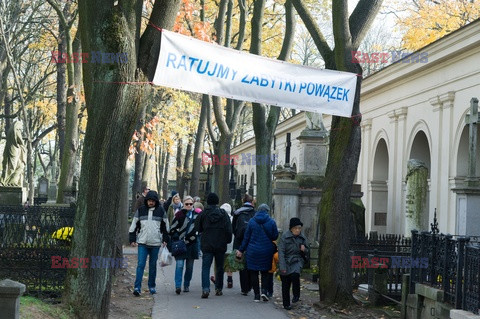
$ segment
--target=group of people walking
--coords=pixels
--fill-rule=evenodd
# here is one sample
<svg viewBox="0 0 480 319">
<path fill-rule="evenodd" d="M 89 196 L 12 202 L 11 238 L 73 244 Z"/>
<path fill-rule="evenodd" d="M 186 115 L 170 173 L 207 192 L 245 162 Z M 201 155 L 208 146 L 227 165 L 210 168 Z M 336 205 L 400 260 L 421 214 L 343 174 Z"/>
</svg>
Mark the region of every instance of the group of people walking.
<svg viewBox="0 0 480 319">
<path fill-rule="evenodd" d="M 202 256 L 202 271 L 201 275 L 202 289 L 201 298 L 207 299 L 210 294 L 210 281 L 214 282 L 216 296 L 223 296 L 224 278 L 224 264 L 228 246 L 232 247 L 238 259 L 245 258 L 246 268 L 239 271 L 241 293 L 246 296 L 253 289 L 254 302 L 269 301 L 273 294 L 273 278 L 278 266 L 282 283 L 282 296 L 284 309 L 291 309 L 291 304 L 300 301 L 300 272 L 309 255 L 309 244 L 301 231 L 303 225 L 299 218 L 291 218 L 289 230 L 283 233 L 277 244 L 279 234 L 276 222 L 270 216 L 270 207 L 266 204 L 261 204 L 256 211 L 252 196 L 246 194 L 243 199 L 243 206 L 232 213 L 231 207 L 227 202 L 219 207 L 219 197 L 213 192 L 207 196 L 205 208 L 201 203 L 200 199 L 187 196 L 181 201 L 179 194 L 172 192 L 172 196 L 161 205 L 157 192 L 144 188 L 141 198 L 136 202 L 136 211 L 129 230 L 130 244 L 138 247 L 138 261 L 133 295 L 140 296 L 143 275 L 148 257 L 149 263 L 148 287 L 151 294 L 156 294 L 155 284 L 157 263 L 160 246 L 172 248 L 172 243 L 181 242 L 183 247 L 175 255 L 176 264 L 174 281 L 176 294 L 183 292 L 189 292 L 195 260 Z M 233 283 L 231 273 L 228 273 L 227 287 L 232 289 Z M 214 262 L 214 276 L 210 276 L 210 269 Z M 293 299 L 290 301 L 290 291 L 293 287 Z"/>
</svg>

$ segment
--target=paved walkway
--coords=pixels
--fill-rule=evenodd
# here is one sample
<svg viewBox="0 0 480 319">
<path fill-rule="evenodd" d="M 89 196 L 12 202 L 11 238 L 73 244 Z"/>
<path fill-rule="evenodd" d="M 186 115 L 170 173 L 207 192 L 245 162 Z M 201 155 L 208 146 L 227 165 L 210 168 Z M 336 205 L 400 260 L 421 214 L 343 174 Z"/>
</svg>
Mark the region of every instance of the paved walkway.
<svg viewBox="0 0 480 319">
<path fill-rule="evenodd" d="M 175 263 L 166 267 L 158 267 L 157 274 L 157 293 L 154 298 L 155 302 L 152 313 L 153 319 L 227 319 L 255 318 L 270 319 L 288 319 L 287 312 L 277 307 L 272 301 L 257 303 L 253 302 L 253 295 L 251 291 L 247 297 L 240 294 L 238 273 L 234 273 L 233 282 L 235 286 L 231 289 L 226 288 L 226 274 L 225 277 L 225 287 L 223 290 L 223 296 L 215 296 L 215 290 L 212 283 L 210 288 L 211 292 L 208 299 L 201 299 L 201 265 L 202 261 L 201 258 L 195 261 L 193 277 L 190 286 L 190 292 L 177 295 L 175 291 L 174 279 Z"/>
</svg>

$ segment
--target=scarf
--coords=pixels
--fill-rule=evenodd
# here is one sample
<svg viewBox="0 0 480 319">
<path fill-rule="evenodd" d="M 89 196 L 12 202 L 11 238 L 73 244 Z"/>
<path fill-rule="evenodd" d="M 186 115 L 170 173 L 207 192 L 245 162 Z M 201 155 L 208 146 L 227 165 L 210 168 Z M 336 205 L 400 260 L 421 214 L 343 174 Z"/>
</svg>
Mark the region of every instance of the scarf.
<svg viewBox="0 0 480 319">
<path fill-rule="evenodd" d="M 182 209 L 183 205 L 180 201 L 178 204 L 176 204 L 172 202 L 172 207 L 174 208 L 174 212 L 175 211 Z"/>
</svg>

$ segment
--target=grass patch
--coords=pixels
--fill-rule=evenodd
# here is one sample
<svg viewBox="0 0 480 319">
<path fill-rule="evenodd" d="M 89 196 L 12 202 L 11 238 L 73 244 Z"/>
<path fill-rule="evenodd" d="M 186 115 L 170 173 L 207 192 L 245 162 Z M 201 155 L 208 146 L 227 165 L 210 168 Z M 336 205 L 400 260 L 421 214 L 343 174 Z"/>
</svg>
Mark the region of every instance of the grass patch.
<svg viewBox="0 0 480 319">
<path fill-rule="evenodd" d="M 53 304 L 47 303 L 39 299 L 29 296 L 22 296 L 20 299 L 20 318 L 25 319 L 54 319 L 68 319 L 73 317 L 72 313 L 66 309 L 64 307 L 62 304 Z"/>
</svg>

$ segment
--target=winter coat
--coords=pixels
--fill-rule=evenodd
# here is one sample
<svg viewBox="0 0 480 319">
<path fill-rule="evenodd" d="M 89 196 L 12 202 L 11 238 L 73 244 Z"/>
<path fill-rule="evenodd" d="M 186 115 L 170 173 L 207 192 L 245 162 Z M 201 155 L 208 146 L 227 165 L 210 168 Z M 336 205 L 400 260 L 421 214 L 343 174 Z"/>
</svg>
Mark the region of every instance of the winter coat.
<svg viewBox="0 0 480 319">
<path fill-rule="evenodd" d="M 197 230 L 195 226 L 195 220 L 200 216 L 192 210 L 191 213 L 191 218 L 194 220 L 187 218 L 189 211 L 182 209 L 176 213 L 171 225 L 170 233 L 170 237 L 172 241 L 179 240 L 184 240 L 186 244 L 187 249 L 186 253 L 175 256 L 175 260 L 184 259 L 198 259 L 199 255 L 197 240 Z M 188 230 L 186 229 L 189 224 Z"/>
<path fill-rule="evenodd" d="M 246 260 L 247 270 L 267 271 L 271 269 L 272 265 L 272 260 L 274 252 L 274 245 L 272 241 L 277 239 L 278 235 L 278 230 L 275 221 L 269 217 L 265 211 L 258 211 L 255 215 L 248 223 L 242 243 L 239 249 L 242 252 L 246 251 Z"/>
<path fill-rule="evenodd" d="M 129 239 L 130 243 L 135 242 L 149 246 L 160 246 L 164 241 L 168 243 L 169 239 L 168 231 L 169 225 L 168 220 L 165 212 L 159 202 L 158 195 L 155 191 L 149 191 L 145 198 L 144 205 L 139 208 L 135 213 L 129 231 Z M 152 199 L 156 202 L 155 207 L 149 208 L 147 204 L 147 199 Z M 140 230 L 137 235 L 136 228 L 137 230 L 137 222 L 139 222 Z"/>
<path fill-rule="evenodd" d="M 308 242 L 306 238 L 302 233 L 298 236 L 294 236 L 290 230 L 287 230 L 282 236 L 280 241 L 278 245 L 279 261 L 279 267 L 282 275 L 288 275 L 294 273 L 301 273 L 305 261 L 303 256 L 309 256 L 309 247 Z M 302 253 L 300 249 L 301 244 L 305 246 L 305 251 Z M 286 273 L 282 272 L 286 270 Z"/>
<path fill-rule="evenodd" d="M 250 219 L 255 215 L 255 211 L 253 206 L 249 203 L 245 203 L 243 206 L 234 212 L 232 222 L 232 228 L 234 236 L 235 236 L 233 244 L 233 249 L 238 249 L 242 243 L 247 226 Z"/>
<path fill-rule="evenodd" d="M 199 233 L 201 233 L 201 248 L 202 252 L 207 253 L 226 252 L 227 244 L 231 242 L 232 238 L 232 228 L 230 219 L 225 211 L 214 205 L 210 205 L 202 212 L 196 220 L 196 226 Z"/>
</svg>

